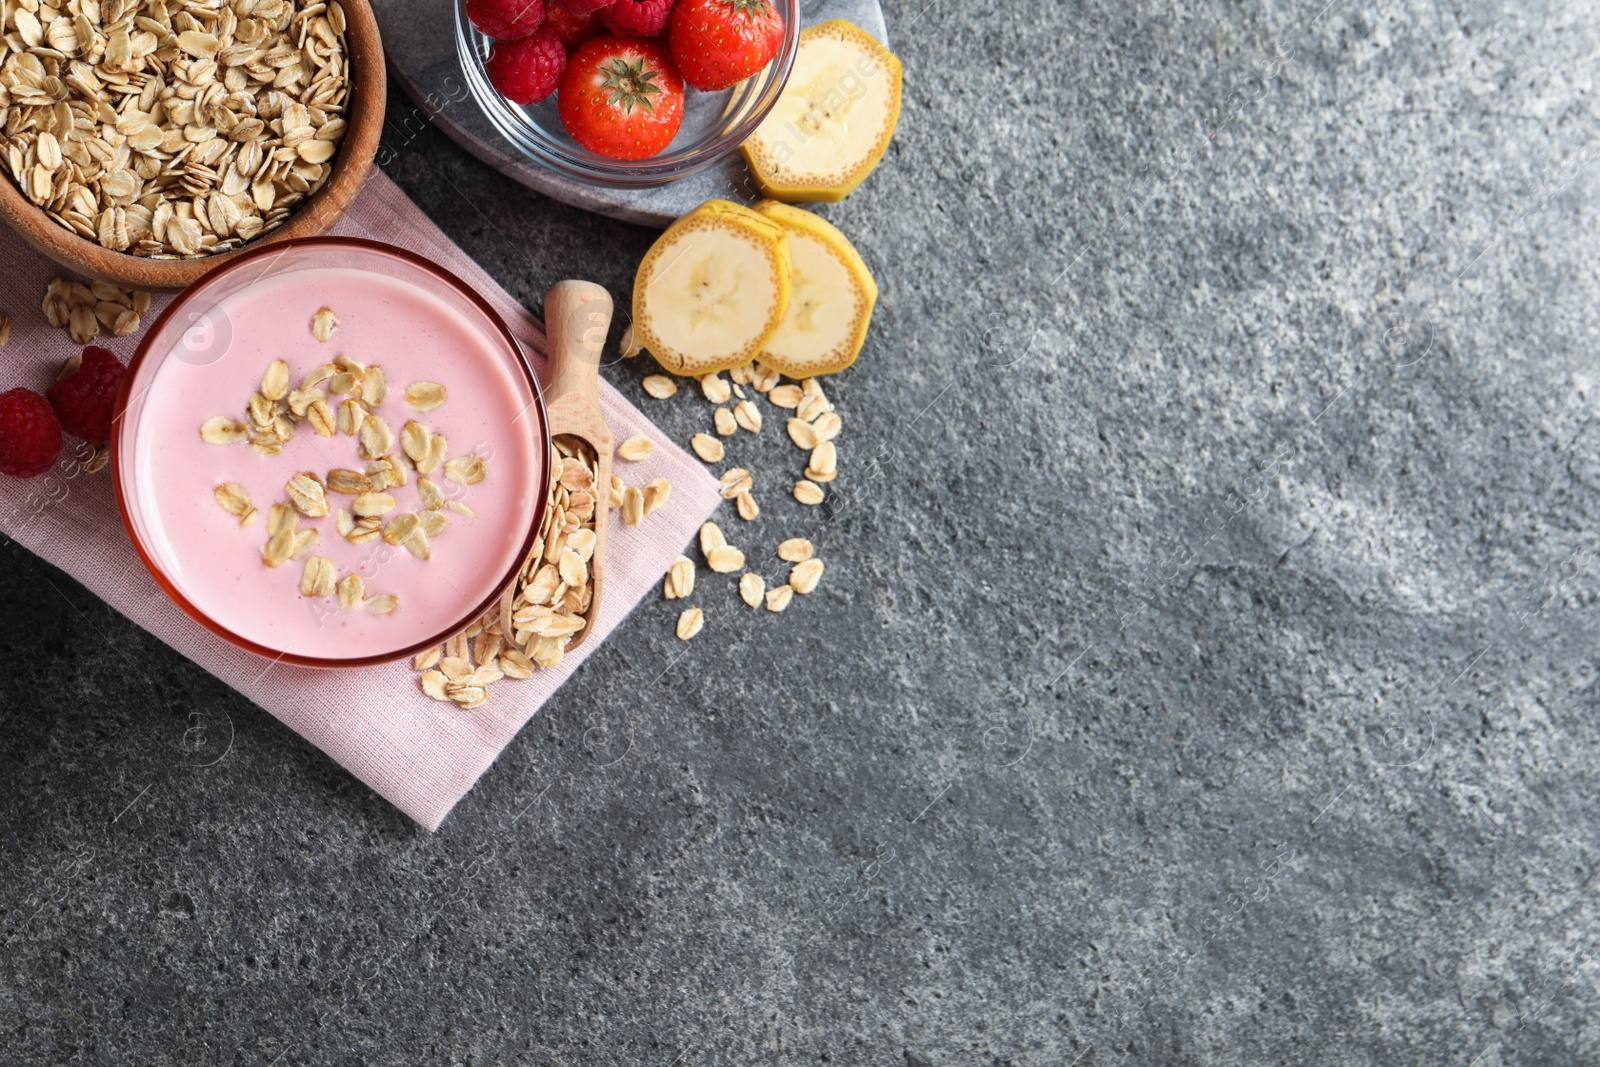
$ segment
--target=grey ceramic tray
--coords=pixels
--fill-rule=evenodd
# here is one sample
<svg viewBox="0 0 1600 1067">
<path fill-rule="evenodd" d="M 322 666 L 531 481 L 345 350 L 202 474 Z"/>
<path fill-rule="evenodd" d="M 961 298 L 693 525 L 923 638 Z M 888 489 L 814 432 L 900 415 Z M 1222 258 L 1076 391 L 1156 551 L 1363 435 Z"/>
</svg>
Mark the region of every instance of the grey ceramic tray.
<svg viewBox="0 0 1600 1067">
<path fill-rule="evenodd" d="M 519 182 L 557 200 L 623 220 L 661 227 L 711 197 L 748 201 L 754 191 L 742 159 L 736 153 L 715 166 L 667 185 L 641 190 L 608 189 L 579 184 L 515 154 L 491 124 L 469 92 L 457 57 L 449 0 L 379 0 L 375 5 L 390 70 L 416 104 L 413 113 L 388 116 L 385 145 L 378 150 L 380 166 L 388 153 L 399 150 L 392 142 L 430 120 L 473 154 Z M 886 25 L 878 0 L 805 0 L 802 7 L 807 25 L 833 18 L 847 19 L 888 44 Z"/>
</svg>

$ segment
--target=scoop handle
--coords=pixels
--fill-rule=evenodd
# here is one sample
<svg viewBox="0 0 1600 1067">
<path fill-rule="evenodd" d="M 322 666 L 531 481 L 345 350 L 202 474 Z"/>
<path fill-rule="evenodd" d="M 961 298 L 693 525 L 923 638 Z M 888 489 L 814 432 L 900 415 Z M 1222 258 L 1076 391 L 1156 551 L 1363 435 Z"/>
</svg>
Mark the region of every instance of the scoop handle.
<svg viewBox="0 0 1600 1067">
<path fill-rule="evenodd" d="M 571 408 L 577 405 L 598 411 L 598 373 L 603 348 L 613 311 L 612 297 L 603 287 L 587 281 L 565 280 L 557 283 L 547 291 L 544 304 L 549 376 L 547 403 L 555 417 L 557 408 Z M 556 425 L 555 432 L 563 432 L 563 427 Z"/>
</svg>

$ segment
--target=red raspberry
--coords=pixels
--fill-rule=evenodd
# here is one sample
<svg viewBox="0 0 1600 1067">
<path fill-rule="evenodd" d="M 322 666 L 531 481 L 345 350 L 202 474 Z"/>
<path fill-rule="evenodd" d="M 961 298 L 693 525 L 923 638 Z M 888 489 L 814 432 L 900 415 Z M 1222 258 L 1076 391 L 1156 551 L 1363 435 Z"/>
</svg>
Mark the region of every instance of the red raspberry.
<svg viewBox="0 0 1600 1067">
<path fill-rule="evenodd" d="M 556 90 L 566 66 L 566 52 L 560 38 L 552 28 L 544 27 L 532 36 L 520 40 L 494 43 L 485 66 L 490 82 L 503 97 L 515 104 L 524 105 L 538 102 L 549 96 Z"/>
<path fill-rule="evenodd" d="M 91 346 L 84 349 L 78 369 L 49 388 L 47 395 L 63 429 L 74 436 L 94 444 L 109 443 L 115 401 L 126 368 L 110 351 L 101 347 Z"/>
<path fill-rule="evenodd" d="M 547 0 L 545 25 L 560 37 L 569 54 L 585 41 L 604 31 L 597 11 L 578 13 L 572 5 L 581 0 Z"/>
<path fill-rule="evenodd" d="M 601 12 L 602 21 L 615 35 L 633 38 L 646 38 L 655 37 L 665 33 L 668 27 L 674 0 L 617 0 Z"/>
<path fill-rule="evenodd" d="M 469 20 L 479 31 L 496 40 L 516 40 L 528 37 L 540 28 L 545 16 L 545 0 L 466 0 L 465 7 Z"/>
<path fill-rule="evenodd" d="M 31 390 L 17 388 L 0 395 L 0 473 L 19 478 L 29 478 L 44 473 L 54 465 L 62 449 L 61 427 L 56 415 L 45 397 Z"/>
</svg>

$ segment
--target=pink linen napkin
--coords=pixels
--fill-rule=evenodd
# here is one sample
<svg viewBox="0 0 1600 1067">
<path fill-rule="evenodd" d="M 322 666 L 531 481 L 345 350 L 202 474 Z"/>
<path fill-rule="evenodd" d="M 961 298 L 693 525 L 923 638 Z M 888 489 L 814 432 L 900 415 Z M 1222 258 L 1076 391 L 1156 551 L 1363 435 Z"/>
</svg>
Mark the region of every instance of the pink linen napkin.
<svg viewBox="0 0 1600 1067">
<path fill-rule="evenodd" d="M 719 486 L 701 463 L 678 447 L 602 379 L 600 402 L 618 440 L 647 435 L 657 446 L 645 461 L 628 464 L 624 477 L 632 485 L 665 476 L 674 487 L 667 503 L 636 528 L 622 525 L 612 513 L 605 594 L 593 634 L 555 670 L 540 670 L 531 679 L 496 682 L 485 706 L 466 712 L 422 695 L 415 672 L 405 663 L 357 671 L 322 671 L 275 664 L 230 646 L 193 622 L 162 593 L 136 557 L 118 516 L 109 468 L 93 475 L 79 474 L 70 447 L 55 469 L 29 481 L 0 477 L 0 531 L 80 581 L 113 607 L 287 724 L 420 824 L 434 830 L 529 718 L 656 583 L 720 501 Z M 494 305 L 523 343 L 543 381 L 545 341 L 541 324 L 463 253 L 382 172 L 375 173 L 335 234 L 373 238 L 410 249 L 454 272 Z M 20 385 L 44 391 L 68 356 L 79 350 L 64 330 L 49 327 L 39 308 L 48 280 L 66 271 L 29 249 L 7 229 L 0 236 L 0 309 L 14 320 L 9 342 L 0 352 L 0 392 Z M 113 339 L 103 333 L 96 342 L 129 359 L 139 338 Z M 170 298 L 158 295 L 143 323 L 147 327 Z"/>
</svg>

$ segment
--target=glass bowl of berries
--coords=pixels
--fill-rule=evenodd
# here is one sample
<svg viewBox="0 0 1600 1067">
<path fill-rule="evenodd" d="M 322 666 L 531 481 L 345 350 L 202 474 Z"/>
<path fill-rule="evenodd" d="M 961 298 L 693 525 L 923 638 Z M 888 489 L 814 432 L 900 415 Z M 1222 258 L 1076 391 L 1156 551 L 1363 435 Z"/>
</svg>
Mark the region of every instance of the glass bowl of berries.
<svg viewBox="0 0 1600 1067">
<path fill-rule="evenodd" d="M 699 171 L 737 149 L 777 103 L 794 61 L 800 36 L 799 0 L 466 0 L 455 8 L 458 53 L 470 90 L 491 122 L 520 154 L 567 177 L 617 188 L 660 185 Z"/>
</svg>

